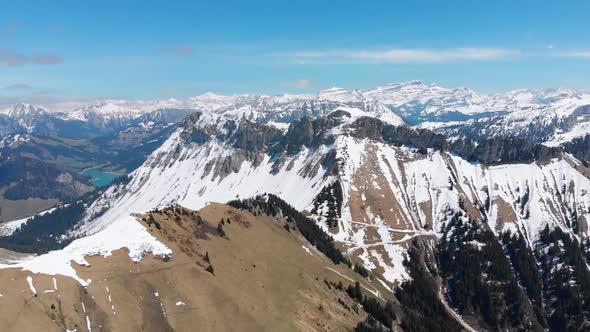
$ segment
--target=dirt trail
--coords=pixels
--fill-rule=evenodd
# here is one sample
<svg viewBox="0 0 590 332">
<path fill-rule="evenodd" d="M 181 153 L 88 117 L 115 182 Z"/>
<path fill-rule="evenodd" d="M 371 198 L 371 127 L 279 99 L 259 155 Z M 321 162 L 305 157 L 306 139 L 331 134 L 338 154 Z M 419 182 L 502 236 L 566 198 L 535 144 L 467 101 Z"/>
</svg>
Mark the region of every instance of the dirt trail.
<svg viewBox="0 0 590 332">
<path fill-rule="evenodd" d="M 441 302 L 446 309 L 452 317 L 454 317 L 457 322 L 467 331 L 472 332 L 478 332 L 470 326 L 451 308 L 442 292 L 442 288 L 439 287 L 438 294 L 438 296 Z"/>
</svg>

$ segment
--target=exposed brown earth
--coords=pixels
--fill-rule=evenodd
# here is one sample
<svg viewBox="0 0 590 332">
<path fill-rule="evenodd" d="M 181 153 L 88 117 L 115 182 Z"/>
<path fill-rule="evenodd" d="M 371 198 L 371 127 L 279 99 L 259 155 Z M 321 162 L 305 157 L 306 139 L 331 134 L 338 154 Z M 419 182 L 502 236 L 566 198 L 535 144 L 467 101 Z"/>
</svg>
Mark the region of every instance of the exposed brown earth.
<svg viewBox="0 0 590 332">
<path fill-rule="evenodd" d="M 500 227 L 502 223 L 510 223 L 517 222 L 518 218 L 512 206 L 503 199 L 499 197 L 495 197 L 493 204 L 496 206 L 498 213 L 497 219 Z"/>
<path fill-rule="evenodd" d="M 281 223 L 269 217 L 260 217 L 219 204 L 212 204 L 197 213 L 180 207 L 152 213 L 153 219 L 148 226 L 148 216 L 141 216 L 142 221 L 152 234 L 173 251 L 171 259 L 163 259 L 149 255 L 138 263 L 131 262 L 126 249 L 117 250 L 109 257 L 87 257 L 90 267 L 76 266 L 79 277 L 93 281 L 86 289 L 69 277 L 36 274 L 15 269 L 0 270 L 0 331 L 63 331 L 67 330 L 92 331 L 349 331 L 367 315 L 353 303 L 344 292 L 328 287 L 323 281 L 343 282 L 345 286 L 358 279 L 368 290 L 376 288 L 342 265 L 336 266 L 312 247 L 295 231 L 287 232 Z M 226 236 L 221 238 L 216 228 L 221 218 L 232 220 L 222 226 Z M 37 295 L 30 288 L 26 277 L 30 277 Z M 205 270 L 210 264 L 213 268 L 213 274 Z M 203 223 L 197 223 L 197 214 L 202 218 Z M 350 309 L 337 302 L 342 299 Z"/>
<path fill-rule="evenodd" d="M 407 249 L 410 242 L 418 236 L 427 239 L 435 237 L 416 230 L 424 227 L 427 231 L 432 221 L 431 205 L 425 204 L 415 208 L 422 208 L 427 219 L 425 225 L 418 225 L 417 216 L 404 212 L 412 210 L 408 207 L 407 196 L 403 193 L 397 195 L 393 192 L 386 175 L 390 177 L 398 188 L 405 188 L 407 182 L 405 178 L 399 179 L 385 157 L 380 155 L 377 147 L 369 143 L 364 150 L 363 162 L 352 177 L 352 187 L 348 199 L 352 220 L 351 228 L 354 233 L 364 231 L 363 245 L 358 247 L 353 244 L 347 244 L 347 252 L 357 258 L 363 255 L 365 259 L 374 265 L 373 272 L 380 274 L 385 273 L 385 268 L 376 257 L 381 257 L 386 264 L 391 264 L 391 260 L 384 245 L 389 244 L 395 244 Z M 400 150 L 398 159 L 407 161 L 410 157 Z M 381 234 L 377 231 L 380 227 Z M 404 177 L 403 171 L 400 176 Z M 379 162 L 383 161 L 384 165 Z"/>
<path fill-rule="evenodd" d="M 482 202 L 477 202 L 477 197 L 475 188 L 472 188 L 469 181 L 465 178 L 459 178 L 457 174 L 458 174 L 456 167 L 452 159 L 447 153 L 441 155 L 442 156 L 453 175 L 454 184 L 463 203 L 464 210 L 468 215 L 471 219 L 483 221 L 483 217 L 481 213 L 474 203 L 482 204 Z"/>
</svg>

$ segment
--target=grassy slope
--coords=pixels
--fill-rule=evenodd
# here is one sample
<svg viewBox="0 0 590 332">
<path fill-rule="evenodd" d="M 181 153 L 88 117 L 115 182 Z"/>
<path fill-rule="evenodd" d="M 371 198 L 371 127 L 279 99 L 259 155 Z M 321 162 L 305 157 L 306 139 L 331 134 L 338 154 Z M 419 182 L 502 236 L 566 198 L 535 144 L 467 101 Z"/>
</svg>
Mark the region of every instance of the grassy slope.
<svg viewBox="0 0 590 332">
<path fill-rule="evenodd" d="M 280 223 L 268 217 L 257 217 L 220 204 L 213 204 L 198 212 L 207 223 L 197 227 L 191 211 L 183 210 L 179 221 L 175 215 L 153 214 L 161 229 L 149 225 L 150 232 L 173 250 L 172 260 L 166 261 L 149 256 L 139 263 L 131 262 L 123 249 L 108 257 L 89 257 L 90 267 L 77 267 L 80 277 L 94 280 L 86 290 L 69 278 L 58 277 L 59 291 L 43 294 L 43 290 L 53 288 L 50 276 L 32 275 L 39 296 L 33 297 L 25 278 L 32 273 L 13 270 L 0 270 L 0 306 L 11 303 L 9 310 L 0 312 L 0 330 L 27 331 L 42 326 L 45 331 L 60 331 L 77 326 L 79 331 L 86 331 L 86 314 L 94 330 L 105 330 L 134 331 L 138 330 L 157 331 L 172 329 L 178 331 L 212 330 L 221 331 L 299 331 L 303 330 L 336 331 L 351 330 L 365 315 L 362 310 L 349 310 L 337 302 L 340 297 L 351 307 L 356 307 L 345 293 L 327 286 L 323 279 L 349 284 L 348 278 L 361 281 L 365 287 L 373 287 L 345 266 L 337 266 L 317 252 L 294 231 L 288 233 Z M 226 238 L 219 237 L 215 229 L 220 219 L 229 217 L 233 222 L 224 226 Z M 207 251 L 214 269 L 215 276 L 204 270 L 208 264 L 203 257 Z M 301 247 L 308 246 L 311 254 Z M 337 271 L 347 278 L 342 277 L 330 269 Z M 180 301 L 185 304 L 176 305 Z"/>
<path fill-rule="evenodd" d="M 8 200 L 3 197 L 3 193 L 8 188 L 2 188 L 0 191 L 0 222 L 5 222 L 19 219 L 27 217 L 60 204 L 62 203 L 56 199 L 48 199 L 46 200 L 38 198 L 33 198 L 18 200 Z"/>
</svg>

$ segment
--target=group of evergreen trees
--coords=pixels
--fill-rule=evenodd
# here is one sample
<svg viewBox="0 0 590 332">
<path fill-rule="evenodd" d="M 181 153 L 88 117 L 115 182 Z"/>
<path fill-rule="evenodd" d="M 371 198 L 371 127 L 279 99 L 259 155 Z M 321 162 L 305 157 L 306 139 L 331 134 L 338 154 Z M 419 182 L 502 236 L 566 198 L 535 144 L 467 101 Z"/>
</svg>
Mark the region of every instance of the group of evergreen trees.
<svg viewBox="0 0 590 332">
<path fill-rule="evenodd" d="M 0 237 L 0 247 L 15 251 L 40 254 L 53 250 L 62 248 L 71 242 L 71 240 L 63 240 L 61 237 L 65 232 L 78 223 L 82 217 L 85 210 L 85 204 L 81 201 L 72 203 L 66 206 L 59 207 L 51 212 L 45 214 L 32 217 L 27 223 L 23 225 L 10 236 Z"/>
<path fill-rule="evenodd" d="M 459 214 L 454 216 L 444 229 L 442 238 L 438 246 L 438 256 L 440 271 L 448 291 L 449 302 L 463 315 L 472 315 L 481 317 L 487 326 L 493 330 L 502 329 L 521 329 L 536 330 L 541 326 L 534 317 L 528 317 L 525 307 L 529 305 L 524 296 L 512 271 L 510 262 L 506 257 L 502 246 L 491 231 L 477 221 L 473 221 Z"/>
<path fill-rule="evenodd" d="M 590 157 L 590 135 L 585 135 L 585 136 L 577 138 L 565 143 L 563 147 L 566 152 L 570 153 L 577 158 L 582 161 L 584 167 L 589 167 Z"/>
<path fill-rule="evenodd" d="M 528 246 L 523 235 L 516 236 L 507 232 L 502 235 L 502 243 L 505 247 L 508 254 L 515 274 L 520 283 L 524 288 L 529 299 L 534 308 L 537 319 L 543 327 L 547 327 L 547 322 L 543 313 L 542 284 L 541 276 L 538 269 L 533 251 Z"/>
<path fill-rule="evenodd" d="M 26 223 L 9 236 L 0 237 L 0 248 L 4 248 L 20 252 L 41 254 L 53 250 L 61 249 L 70 243 L 74 239 L 70 238 L 66 239 L 63 236 L 76 225 L 80 222 L 86 211 L 86 207 L 103 193 L 106 188 L 98 188 L 93 191 L 84 195 L 77 200 L 60 206 L 49 212 L 31 217 Z M 128 182 L 131 178 L 127 176 L 122 176 L 114 181 L 114 184 L 122 185 Z M 93 215 L 94 218 L 98 217 L 105 211 L 100 211 Z"/>
<path fill-rule="evenodd" d="M 312 214 L 316 215 L 320 215 L 326 218 L 327 227 L 337 227 L 341 211 L 343 199 L 342 187 L 339 181 L 336 181 L 331 184 L 323 188 L 318 195 L 314 198 L 313 205 Z M 327 209 L 327 211 L 319 211 L 324 205 Z"/>
<path fill-rule="evenodd" d="M 235 208 L 249 211 L 256 215 L 261 214 L 276 217 L 282 217 L 289 223 L 293 224 L 306 239 L 321 252 L 331 259 L 335 264 L 344 263 L 349 266 L 351 266 L 350 262 L 336 246 L 331 236 L 327 234 L 312 220 L 308 218 L 277 196 L 270 194 L 260 195 L 253 198 L 241 200 L 236 200 L 226 203 Z"/>
<path fill-rule="evenodd" d="M 590 275 L 587 262 L 581 249 L 579 241 L 563 231 L 558 227 L 552 230 L 547 225 L 542 232 L 537 245 L 536 255 L 540 263 L 540 270 L 542 274 L 544 298 L 549 326 L 553 331 L 573 331 L 590 330 Z"/>
<path fill-rule="evenodd" d="M 375 332 L 388 331 L 391 329 L 393 322 L 396 318 L 392 302 L 387 301 L 383 304 L 373 296 L 364 296 L 359 282 L 355 282 L 354 286 L 350 285 L 347 287 L 346 292 L 351 298 L 360 304 L 368 315 L 366 320 L 358 323 L 354 331 L 377 331 Z"/>
<path fill-rule="evenodd" d="M 404 260 L 404 264 L 412 278 L 405 282 L 399 287 L 395 289 L 395 296 L 399 300 L 402 313 L 401 322 L 401 328 L 405 331 L 411 332 L 414 331 L 426 332 L 431 331 L 460 331 L 461 327 L 455 319 L 451 317 L 441 302 L 437 293 L 438 286 L 432 273 L 436 270 L 426 258 L 427 247 L 417 239 L 413 241 L 408 252 L 408 258 Z"/>
</svg>

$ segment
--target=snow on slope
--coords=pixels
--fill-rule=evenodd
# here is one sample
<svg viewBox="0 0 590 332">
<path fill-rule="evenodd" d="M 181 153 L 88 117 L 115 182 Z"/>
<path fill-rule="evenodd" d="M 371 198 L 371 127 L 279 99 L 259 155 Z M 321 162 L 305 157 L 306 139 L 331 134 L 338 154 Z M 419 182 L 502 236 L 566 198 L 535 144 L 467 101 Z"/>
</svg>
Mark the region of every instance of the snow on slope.
<svg viewBox="0 0 590 332">
<path fill-rule="evenodd" d="M 261 122 L 287 123 L 304 115 L 325 115 L 340 106 L 357 108 L 370 113 L 400 117 L 410 124 L 434 129 L 444 134 L 493 137 L 504 135 L 531 136 L 538 142 L 548 140 L 554 145 L 588 133 L 588 126 L 578 126 L 572 129 L 569 125 L 562 128 L 563 123 L 578 107 L 590 104 L 590 92 L 563 88 L 539 90 L 521 90 L 492 94 L 480 94 L 467 88 L 446 88 L 438 85 L 412 81 L 413 82 L 389 84 L 368 90 L 348 90 L 341 88 L 326 89 L 314 94 L 288 94 L 272 96 L 248 94 L 227 96 L 209 92 L 183 100 L 172 99 L 145 101 L 117 100 L 109 99 L 87 104 L 72 111 L 55 115 L 64 119 L 90 121 L 97 124 L 123 122 L 160 109 L 178 109 L 197 110 L 244 117 Z M 25 128 L 32 130 L 32 119 L 41 115 L 20 116 L 16 110 L 30 109 L 26 104 L 4 112 L 12 115 Z M 546 137 L 553 130 L 561 130 L 556 137 Z M 448 127 L 463 128 L 462 134 Z M 484 124 L 473 122 L 477 119 L 485 119 Z"/>
<path fill-rule="evenodd" d="M 107 254 L 116 249 L 128 246 L 132 258 L 139 259 L 146 250 L 162 255 L 168 252 L 129 215 L 177 203 L 195 210 L 212 201 L 224 202 L 237 198 L 245 198 L 267 192 L 278 195 L 299 210 L 310 209 L 314 199 L 324 186 L 339 179 L 345 196 L 338 229 L 329 229 L 318 219 L 324 229 L 333 233 L 335 239 L 343 245 L 348 253 L 359 258 L 368 268 L 380 271 L 388 282 L 397 283 L 410 277 L 402 264 L 410 242 L 415 238 L 437 239 L 444 224 L 460 209 L 475 219 L 485 219 L 497 235 L 507 230 L 521 232 L 532 243 L 546 224 L 571 232 L 573 215 L 582 224 L 588 221 L 590 182 L 564 160 L 556 160 L 546 165 L 518 164 L 487 167 L 467 162 L 458 157 L 432 150 L 424 157 L 409 147 L 395 147 L 379 142 L 358 139 L 347 135 L 346 126 L 361 116 L 375 116 L 396 125 L 404 123 L 379 100 L 367 101 L 358 90 L 348 97 L 342 89 L 324 91 L 324 99 L 335 103 L 329 111 L 346 111 L 351 118 L 332 132 L 338 134 L 333 144 L 315 149 L 304 149 L 296 155 L 288 157 L 278 170 L 273 168 L 274 160 L 265 153 L 261 160 L 243 159 L 236 168 L 222 176 L 211 170 L 212 165 L 232 164 L 243 152 L 215 139 L 202 144 L 186 143 L 181 127 L 132 174 L 133 180 L 124 187 L 112 187 L 91 206 L 89 216 L 72 234 L 89 236 L 75 241 L 63 250 L 40 256 L 30 263 L 24 262 L 18 266 L 38 272 L 59 273 L 76 276 L 68 260 L 82 262 L 85 254 Z M 309 101 L 288 96 L 274 100 L 250 95 L 237 98 L 245 103 L 238 107 L 231 104 L 228 109 L 209 113 L 202 118 L 205 123 L 223 129 L 222 117 L 238 119 L 262 108 L 266 112 L 289 112 L 292 106 L 281 104 L 286 100 L 304 104 Z M 310 176 L 309 169 L 317 166 L 323 156 L 335 148 L 339 161 L 339 176 L 327 175 L 323 166 Z M 530 92 L 520 92 L 511 97 L 522 106 L 542 102 Z M 363 105 L 347 106 L 338 103 L 363 100 Z M 208 96 L 220 104 L 226 101 L 218 96 Z M 95 220 L 92 215 L 106 209 L 105 213 Z M 574 104 L 568 102 L 565 108 L 571 111 Z M 381 91 L 382 98 L 394 96 Z M 429 108 L 436 104 L 424 99 Z M 116 234 L 134 234 L 122 238 Z M 552 101 L 561 100 L 558 94 Z"/>
<path fill-rule="evenodd" d="M 217 94 L 212 92 L 208 92 L 194 97 L 189 98 L 188 103 L 194 108 L 207 111 L 211 111 L 219 109 L 228 107 L 234 104 L 237 98 L 236 96 L 228 96 Z"/>
<path fill-rule="evenodd" d="M 422 115 L 445 113 L 451 111 L 458 112 L 468 115 L 490 112 L 510 112 L 520 111 L 537 113 L 549 111 L 560 117 L 567 117 L 577 106 L 590 104 L 590 93 L 571 89 L 519 90 L 487 95 L 479 94 L 472 90 L 465 88 L 448 89 L 435 84 L 425 84 L 418 81 L 391 84 L 373 89 L 362 91 L 362 95 L 370 99 L 376 99 L 398 111 L 404 114 L 418 113 Z"/>
<path fill-rule="evenodd" d="M 335 87 L 320 91 L 317 95 L 317 98 L 321 100 L 326 100 L 330 101 L 343 103 L 347 104 L 352 103 L 361 103 L 365 101 L 363 96 L 361 92 L 357 90 L 350 92 L 342 88 Z"/>
<path fill-rule="evenodd" d="M 337 139 L 338 152 L 343 161 L 340 170 L 340 178 L 344 193 L 343 211 L 338 231 L 333 237 L 347 248 L 347 252 L 361 258 L 366 268 L 381 270 L 386 280 L 393 283 L 403 281 L 409 277 L 402 263 L 410 241 L 417 237 L 434 239 L 440 236 L 444 224 L 448 222 L 456 212 L 463 210 L 473 219 L 485 220 L 495 234 L 499 236 L 508 230 L 514 234 L 520 231 L 530 243 L 534 242 L 547 224 L 551 228 L 559 227 L 568 233 L 573 234 L 572 220 L 577 219 L 584 238 L 589 235 L 585 225 L 590 216 L 590 180 L 582 175 L 565 159 L 555 160 L 546 165 L 530 164 L 512 164 L 487 167 L 479 164 L 470 163 L 458 157 L 436 151 L 430 151 L 427 156 L 418 155 L 411 149 L 342 136 Z"/>
<path fill-rule="evenodd" d="M 412 81 L 405 83 L 388 84 L 382 87 L 378 87 L 374 89 L 363 91 L 363 95 L 367 98 L 376 99 L 404 114 L 410 114 L 418 112 L 422 114 L 440 113 L 448 111 L 457 111 L 466 114 L 472 114 L 493 111 L 485 106 L 488 98 L 484 95 L 479 95 L 473 91 L 465 88 L 447 89 L 435 84 L 424 84 L 418 81 Z"/>
<path fill-rule="evenodd" d="M 493 166 L 485 169 L 478 165 L 470 164 L 454 156 L 453 160 L 457 166 L 459 178 L 463 178 L 473 188 L 478 188 L 477 194 L 481 198 L 490 197 L 492 203 L 488 216 L 488 221 L 493 230 L 499 233 L 507 229 L 518 229 L 531 240 L 536 240 L 541 230 L 548 224 L 550 228 L 559 227 L 568 233 L 572 233 L 573 226 L 570 221 L 577 219 L 580 224 L 588 222 L 590 215 L 590 180 L 580 173 L 566 159 L 554 160 L 547 165 L 529 164 L 517 164 Z M 498 204 L 498 200 L 508 203 L 512 219 L 501 214 L 502 204 Z M 583 226 L 582 234 L 585 238 L 590 234 Z"/>
<path fill-rule="evenodd" d="M 51 252 L 32 259 L 3 267 L 19 267 L 36 273 L 61 274 L 73 277 L 84 285 L 89 282 L 78 278 L 71 264 L 72 260 L 79 264 L 87 264 L 83 257 L 89 255 L 108 255 L 114 250 L 128 247 L 132 260 L 139 260 L 147 252 L 160 256 L 170 254 L 170 250 L 153 238 L 131 214 L 145 212 L 156 208 L 178 203 L 188 208 L 199 209 L 211 201 L 225 202 L 235 198 L 246 198 L 266 192 L 271 192 L 279 195 L 301 210 L 310 205 L 315 196 L 325 184 L 334 180 L 326 176 L 320 164 L 327 151 L 327 147 L 312 150 L 304 148 L 300 153 L 286 159 L 280 168 L 273 168 L 274 163 L 267 154 L 255 165 L 253 160 L 243 159 L 237 171 L 222 176 L 207 166 L 216 163 L 222 164 L 233 158 L 240 158 L 240 151 L 214 139 L 204 144 L 187 143 L 181 135 L 184 129 L 178 128 L 161 147 L 154 152 L 142 166 L 132 173 L 133 180 L 125 186 L 117 185 L 110 188 L 88 208 L 87 218 L 70 235 L 79 238 L 63 249 Z M 210 114 L 201 118 L 201 125 L 224 127 L 218 116 Z M 319 172 L 311 171 L 319 167 Z"/>
<path fill-rule="evenodd" d="M 64 119 L 72 119 L 84 121 L 89 121 L 98 118 L 105 120 L 122 120 L 133 119 L 147 113 L 161 109 L 184 108 L 186 104 L 182 101 L 174 99 L 162 100 L 146 101 L 108 100 L 96 101 L 96 103 L 83 106 L 73 111 L 64 114 Z"/>
<path fill-rule="evenodd" d="M 373 110 L 369 111 L 364 111 L 357 108 L 342 106 L 338 107 L 328 114 L 331 114 L 340 111 L 346 112 L 349 116 L 341 127 L 345 127 L 356 121 L 358 119 L 362 117 L 373 117 L 378 119 L 385 123 L 390 124 L 396 126 L 401 126 L 405 125 L 404 121 L 399 116 L 385 108 L 381 105 L 375 105 Z"/>
<path fill-rule="evenodd" d="M 12 234 L 19 229 L 22 225 L 26 224 L 29 220 L 33 218 L 34 216 L 23 218 L 22 219 L 14 220 L 2 223 L 0 223 L 0 236 L 7 236 Z M 57 207 L 52 208 L 39 212 L 35 216 L 40 216 L 53 212 Z M 65 204 L 64 207 L 69 205 Z"/>
<path fill-rule="evenodd" d="M 143 212 L 177 203 L 191 209 L 199 209 L 211 202 L 224 202 L 238 198 L 247 198 L 267 192 L 274 193 L 281 197 L 300 210 L 307 208 L 324 184 L 330 181 L 321 171 L 312 177 L 302 175 L 307 168 L 316 165 L 327 151 L 325 148 L 315 151 L 307 149 L 286 161 L 278 172 L 273 173 L 271 158 L 267 154 L 258 166 L 253 165 L 252 161 L 244 160 L 237 172 L 232 172 L 224 177 L 217 176 L 214 172 L 207 172 L 208 164 L 222 162 L 236 154 L 237 150 L 227 146 L 216 140 L 209 141 L 203 145 L 192 144 L 185 146 L 180 134 L 183 129 L 179 129 L 157 150 L 150 156 L 143 166 L 132 173 L 132 180 L 125 189 L 125 193 L 113 202 L 108 198 L 98 201 L 90 208 L 98 211 L 104 208 L 105 204 L 112 208 L 99 218 L 82 226 L 78 233 L 94 233 L 103 229 L 115 220 L 134 212 Z M 170 155 L 178 146 L 182 147 L 175 157 Z"/>
<path fill-rule="evenodd" d="M 545 165 L 531 164 L 514 164 L 485 167 L 446 153 L 432 150 L 423 155 L 408 147 L 395 147 L 385 143 L 351 137 L 344 129 L 337 127 L 339 133 L 333 143 L 315 148 L 303 148 L 299 153 L 287 157 L 277 169 L 274 159 L 263 153 L 260 159 L 245 158 L 243 151 L 214 138 L 203 143 L 189 143 L 181 127 L 132 174 L 132 180 L 124 186 L 113 186 L 90 206 L 87 218 L 70 235 L 86 236 L 75 241 L 63 250 L 49 253 L 18 265 L 35 272 L 60 273 L 76 277 L 69 260 L 84 263 L 83 255 L 96 254 L 107 255 L 113 250 L 127 246 L 133 259 L 140 259 L 145 252 L 164 255 L 170 252 L 148 234 L 131 215 L 177 203 L 190 209 L 198 209 L 211 202 L 225 202 L 232 199 L 250 197 L 263 193 L 275 193 L 299 210 L 312 210 L 314 199 L 324 187 L 337 180 L 341 183 L 344 196 L 341 214 L 337 229 L 329 229 L 320 216 L 315 219 L 344 247 L 347 253 L 361 260 L 367 268 L 379 271 L 389 283 L 394 284 L 410 278 L 403 264 L 410 242 L 416 238 L 435 240 L 440 236 L 443 226 L 461 209 L 473 219 L 485 220 L 497 236 L 506 231 L 520 231 L 530 243 L 536 239 L 544 226 L 560 227 L 571 234 L 573 215 L 582 226 L 590 217 L 590 180 L 582 175 L 566 159 L 554 160 Z M 339 172 L 334 176 L 321 166 L 323 157 L 331 151 L 336 151 Z M 201 125 L 225 128 L 216 115 L 200 117 Z M 215 171 L 219 165 L 233 165 L 227 173 Z M 587 236 L 587 227 L 581 227 L 583 236 Z M 92 216 L 105 210 L 97 219 Z M 351 118 L 361 114 L 352 112 Z"/>
<path fill-rule="evenodd" d="M 577 138 L 581 138 L 589 134 L 590 134 L 590 121 L 585 122 L 580 122 L 575 125 L 570 131 L 557 131 L 550 137 L 551 138 L 542 144 L 549 146 L 554 147 L 559 146 L 564 143 L 569 142 Z"/>
<path fill-rule="evenodd" d="M 133 216 L 127 215 L 114 220 L 100 232 L 75 240 L 63 249 L 52 251 L 48 253 L 11 264 L 0 264 L 0 268 L 21 268 L 36 273 L 42 273 L 52 275 L 62 275 L 71 277 L 78 281 L 81 285 L 86 286 L 93 280 L 84 280 L 79 277 L 72 265 L 72 261 L 80 265 L 89 265 L 84 257 L 98 255 L 107 256 L 111 255 L 112 251 L 124 248 L 128 248 L 130 258 L 134 261 L 140 261 L 146 253 L 151 253 L 157 256 L 166 256 L 172 254 L 171 250 L 156 240 Z"/>
</svg>

